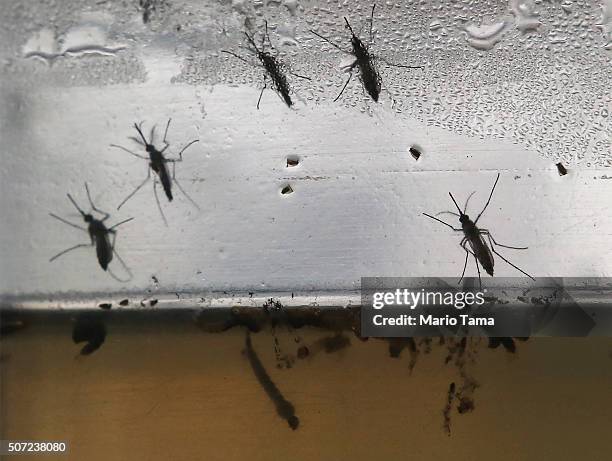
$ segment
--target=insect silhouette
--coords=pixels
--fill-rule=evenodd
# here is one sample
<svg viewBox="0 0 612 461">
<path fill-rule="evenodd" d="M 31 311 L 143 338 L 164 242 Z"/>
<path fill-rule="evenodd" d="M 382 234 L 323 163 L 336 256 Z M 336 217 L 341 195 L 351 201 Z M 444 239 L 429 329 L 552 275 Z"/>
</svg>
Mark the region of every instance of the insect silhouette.
<svg viewBox="0 0 612 461">
<path fill-rule="evenodd" d="M 286 75 L 288 73 L 296 77 L 308 80 L 312 79 L 292 72 L 286 64 L 281 61 L 278 57 L 271 54 L 265 50 L 266 38 L 272 47 L 268 32 L 268 28 L 267 21 L 265 21 L 265 32 L 262 38 L 261 49 L 257 47 L 254 37 L 245 32 L 244 33 L 251 48 L 247 49 L 256 55 L 264 69 L 264 85 L 259 96 L 257 104 L 257 109 L 259 109 L 260 103 L 263 93 L 267 86 L 267 79 L 270 78 L 273 88 L 290 109 L 293 104 L 290 94 L 291 88 Z M 233 56 L 249 64 L 249 61 L 243 57 L 231 51 L 222 50 L 222 52 Z"/>
<path fill-rule="evenodd" d="M 48 213 L 52 217 L 72 227 L 79 229 L 88 233 L 91 241 L 90 243 L 78 244 L 64 250 L 52 257 L 49 261 L 51 262 L 64 255 L 78 248 L 92 246 L 96 246 L 96 254 L 100 267 L 118 281 L 123 282 L 129 281 L 132 277 L 130 270 L 115 250 L 116 233 L 116 228 L 134 219 L 133 217 L 122 221 L 110 227 L 106 227 L 105 222 L 111 215 L 97 208 L 93 203 L 87 183 L 85 183 L 85 189 L 92 210 L 104 216 L 100 219 L 96 219 L 91 213 L 85 213 L 78 205 L 71 195 L 67 194 L 68 198 L 81 215 L 87 224 L 87 228 L 78 225 L 70 222 L 52 213 Z M 121 279 L 114 275 L 108 267 L 115 255 L 129 276 L 128 279 Z M 112 235 L 112 242 L 110 236 L 110 235 Z"/>
<path fill-rule="evenodd" d="M 289 426 L 292 430 L 296 430 L 299 425 L 299 419 L 296 415 L 294 406 L 285 398 L 270 377 L 254 349 L 250 337 L 249 331 L 247 330 L 245 341 L 245 352 L 255 375 L 260 384 L 270 399 L 275 405 L 278 415 L 287 422 Z"/>
<path fill-rule="evenodd" d="M 412 69 L 424 68 L 421 66 L 410 66 L 394 64 L 390 63 L 385 60 L 370 53 L 369 47 L 373 42 L 373 35 L 372 31 L 373 23 L 373 19 L 376 3 L 372 7 L 370 22 L 370 37 L 368 46 L 365 45 L 359 37 L 353 30 L 347 18 L 343 17 L 347 28 L 350 32 L 351 36 L 351 51 L 346 51 L 332 41 L 312 30 L 310 32 L 322 39 L 337 49 L 344 53 L 352 54 L 355 58 L 354 62 L 348 67 L 349 73 L 349 77 L 334 102 L 340 98 L 348 85 L 352 77 L 354 69 L 358 67 L 360 79 L 365 90 L 376 103 L 378 101 L 382 86 L 382 79 L 376 65 L 376 59 L 382 61 L 391 66 Z"/>
<path fill-rule="evenodd" d="M 79 355 L 89 355 L 98 350 L 105 341 L 107 333 L 105 324 L 97 318 L 88 316 L 86 317 L 79 317 L 73 329 L 72 335 L 73 343 L 78 344 L 83 342 L 87 343 L 82 348 Z"/>
<path fill-rule="evenodd" d="M 449 386 L 447 393 L 447 398 L 446 404 L 443 411 L 444 427 L 445 431 L 449 437 L 451 434 L 451 414 L 453 401 L 456 396 L 456 386 L 453 381 Z"/>
<path fill-rule="evenodd" d="M 499 172 L 498 174 L 487 201 L 484 207 L 477 217 L 473 222 L 466 213 L 469 201 L 475 192 L 472 192 L 467 199 L 462 212 L 451 192 L 448 193 L 460 214 L 449 211 L 445 211 L 437 214 L 447 213 L 458 217 L 462 228 L 456 228 L 442 220 L 426 213 L 424 215 L 445 225 L 454 231 L 463 232 L 464 236 L 459 245 L 465 250 L 466 254 L 463 271 L 459 283 L 460 283 L 464 276 L 470 254 L 474 257 L 478 273 L 480 287 L 482 288 L 480 273 L 479 263 L 488 274 L 493 276 L 494 270 L 494 260 L 492 252 L 508 264 L 533 280 L 536 280 L 533 277 L 512 263 L 495 250 L 495 246 L 512 249 L 521 250 L 526 250 L 528 247 L 516 247 L 504 245 L 497 243 L 488 229 L 479 228 L 477 225 L 478 221 L 488 206 L 491 200 L 500 176 Z M 486 236 L 491 248 L 487 244 L 484 238 Z M 467 243 L 471 249 L 466 248 Z"/>
<path fill-rule="evenodd" d="M 182 154 L 188 148 L 199 141 L 198 139 L 191 141 L 184 146 L 178 154 L 178 158 L 172 159 L 164 157 L 164 153 L 170 145 L 167 141 L 167 135 L 171 119 L 169 119 L 166 126 L 163 140 L 164 146 L 161 150 L 157 149 L 153 143 L 155 135 L 155 124 L 151 129 L 149 142 L 146 139 L 142 130 L 142 121 L 140 125 L 134 123 L 134 127 L 140 137 L 130 137 L 130 139 L 144 147 L 148 156 L 138 154 L 122 146 L 111 144 L 111 147 L 118 148 L 140 159 L 148 160 L 147 176 L 142 183 L 135 188 L 117 207 L 117 211 L 144 186 L 148 182 L 151 177 L 151 169 L 155 172 L 162 186 L 168 201 L 173 201 L 172 186 L 173 182 L 197 210 L 199 207 L 185 191 L 175 177 L 175 164 L 183 160 Z M 157 205 L 165 225 L 167 226 L 168 224 L 162 209 L 157 192 L 157 181 L 155 178 L 152 184 Z M 168 170 L 168 163 L 172 163 L 172 175 Z"/>
</svg>

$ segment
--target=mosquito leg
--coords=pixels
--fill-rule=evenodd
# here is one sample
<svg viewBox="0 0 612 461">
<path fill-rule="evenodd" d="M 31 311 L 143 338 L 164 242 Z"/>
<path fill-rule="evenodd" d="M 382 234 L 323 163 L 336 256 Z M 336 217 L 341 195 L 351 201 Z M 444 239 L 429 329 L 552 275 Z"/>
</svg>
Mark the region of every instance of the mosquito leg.
<svg viewBox="0 0 612 461">
<path fill-rule="evenodd" d="M 118 205 L 117 210 L 118 210 L 131 198 L 141 189 L 150 178 L 150 168 L 148 168 L 147 171 L 147 176 L 143 182 L 131 193 Z"/>
<path fill-rule="evenodd" d="M 197 139 L 190 142 L 186 145 L 181 150 L 178 155 L 180 159 L 179 161 L 182 161 L 182 155 L 187 148 L 196 143 L 199 142 L 199 139 Z"/>
<path fill-rule="evenodd" d="M 289 71 L 290 74 L 296 77 L 304 79 L 311 81 L 312 79 L 308 77 L 297 74 L 291 71 Z"/>
<path fill-rule="evenodd" d="M 500 177 L 500 175 L 498 172 L 496 180 L 491 190 L 490 194 L 486 203 L 484 207 L 474 222 L 474 224 L 476 224 L 488 206 L 490 202 L 494 192 L 496 186 Z"/>
<path fill-rule="evenodd" d="M 112 242 L 111 245 L 111 251 L 112 251 L 114 255 L 116 255 L 122 264 L 124 264 L 123 261 L 118 254 L 115 249 L 117 232 L 114 230 L 109 229 L 109 234 L 110 232 L 113 236 Z M 128 272 L 129 274 L 129 269 L 127 269 L 127 266 L 124 266 Z"/>
<path fill-rule="evenodd" d="M 112 251 L 119 261 L 124 268 L 128 275 L 128 279 L 122 279 L 118 277 L 108 268 L 108 273 L 116 280 L 123 283 L 130 281 L 134 277 L 130 270 L 126 264 L 115 249 L 116 233 L 117 232 L 113 231 L 113 240 L 111 246 Z M 129 220 L 134 218 L 130 218 Z"/>
<path fill-rule="evenodd" d="M 107 273 L 115 280 L 121 283 L 125 283 L 130 281 L 133 279 L 133 275 L 123 260 L 115 250 L 113 250 L 114 255 L 115 255 L 120 262 L 124 269 L 127 273 L 128 274 L 128 278 L 123 279 L 114 274 L 114 272 L 109 268 L 107 269 Z"/>
<path fill-rule="evenodd" d="M 478 275 L 479 283 L 480 290 L 482 290 L 481 274 L 480 272 L 478 260 L 475 254 L 476 253 L 473 253 Z"/>
<path fill-rule="evenodd" d="M 185 196 L 191 203 L 196 209 L 201 210 L 201 209 L 197 203 L 188 195 L 177 180 L 173 177 L 173 180 L 175 184 L 178 188 Z"/>
<path fill-rule="evenodd" d="M 469 256 L 469 252 L 464 247 L 465 253 L 465 258 L 463 270 L 460 278 L 458 282 L 458 284 L 460 284 L 464 277 L 467 266 L 467 264 Z"/>
<path fill-rule="evenodd" d="M 83 231 L 86 232 L 88 232 L 86 228 L 80 226 L 72 223 L 52 213 L 49 213 L 50 216 L 70 226 Z"/>
<path fill-rule="evenodd" d="M 387 65 L 393 67 L 403 68 L 412 69 L 422 69 L 425 67 L 423 66 L 412 66 L 404 65 L 393 63 L 387 60 L 386 58 L 378 56 L 379 57 L 375 58 L 381 61 Z"/>
<path fill-rule="evenodd" d="M 497 243 L 493 236 L 491 235 L 489 230 L 487 229 L 479 229 L 480 233 L 480 234 L 488 236 L 493 242 L 496 246 L 499 246 L 504 248 L 520 250 L 525 250 L 529 248 L 527 247 L 516 247 L 504 245 Z"/>
<path fill-rule="evenodd" d="M 92 209 L 93 210 L 105 216 L 101 220 L 102 222 L 106 221 L 110 216 L 110 214 L 97 208 L 96 207 L 93 202 L 90 193 L 88 186 L 88 185 L 85 181 L 85 186 L 86 192 L 90 205 Z"/>
<path fill-rule="evenodd" d="M 163 141 L 164 145 L 165 143 L 164 151 L 169 145 L 169 144 L 166 139 L 167 139 L 167 135 L 169 127 L 171 120 L 171 118 L 169 118 L 165 129 Z"/>
<path fill-rule="evenodd" d="M 347 53 L 346 51 L 336 44 L 332 42 L 327 38 L 323 36 L 312 30 L 310 30 L 311 33 L 317 36 L 325 41 L 329 44 L 336 48 L 342 52 Z"/>
<path fill-rule="evenodd" d="M 197 204 L 185 191 L 182 187 L 180 183 L 176 180 L 175 173 L 175 162 L 172 162 L 172 168 L 173 166 L 172 175 L 172 179 L 173 181 L 179 189 L 186 197 L 192 204 L 196 209 L 200 210 L 200 208 Z"/>
<path fill-rule="evenodd" d="M 260 106 L 260 102 L 264 91 L 266 89 L 267 83 L 267 77 L 264 73 L 264 85 L 259 96 L 259 98 L 257 104 L 257 108 L 259 111 Z"/>
<path fill-rule="evenodd" d="M 84 247 L 88 247 L 90 246 L 89 242 L 88 244 L 79 244 L 71 247 L 62 251 L 51 258 L 50 258 L 49 262 L 51 262 L 63 255 L 78 248 Z"/>
<path fill-rule="evenodd" d="M 244 58 L 235 53 L 231 52 L 232 51 L 221 50 L 221 52 L 232 55 L 233 56 L 247 63 L 248 64 L 250 64 L 249 61 L 248 61 Z"/>
<path fill-rule="evenodd" d="M 435 214 L 438 216 L 442 214 L 449 214 L 458 217 L 460 217 L 460 215 L 456 213 L 449 211 L 443 211 Z"/>
<path fill-rule="evenodd" d="M 141 159 L 148 160 L 148 158 L 146 157 L 135 153 L 122 146 L 111 144 L 110 147 L 113 147 L 121 149 L 130 154 Z"/>
<path fill-rule="evenodd" d="M 508 264 L 523 274 L 535 281 L 535 278 L 521 269 L 519 267 L 512 263 L 499 253 L 496 250 L 491 237 L 489 234 L 489 239 L 491 246 L 491 250 L 498 256 Z"/>
<path fill-rule="evenodd" d="M 168 158 L 164 158 L 163 161 L 166 163 L 170 163 L 174 164 L 178 162 L 182 162 L 183 160 L 182 158 L 172 159 Z"/>
<path fill-rule="evenodd" d="M 338 96 L 332 101 L 335 102 L 340 98 L 350 81 L 352 77 L 352 72 L 353 71 L 349 72 L 349 77 L 346 82 Z"/>
<path fill-rule="evenodd" d="M 460 228 L 455 228 L 451 225 L 433 216 L 426 213 L 424 213 L 422 214 L 441 223 L 452 229 L 454 231 L 462 231 L 462 229 Z"/>
<path fill-rule="evenodd" d="M 467 265 L 468 259 L 468 258 L 471 253 L 465 246 L 467 239 L 465 236 L 461 241 L 460 246 L 465 250 L 466 254 L 466 255 L 463 269 L 462 274 L 459 280 L 458 284 L 460 284 L 464 277 Z"/>
<path fill-rule="evenodd" d="M 167 228 L 168 224 L 166 218 L 164 214 L 158 197 L 156 186 L 157 182 L 154 178 L 153 183 L 154 194 L 158 208 L 164 223 Z"/>
<path fill-rule="evenodd" d="M 114 234 L 115 233 L 114 230 L 115 229 L 120 226 L 124 224 L 133 220 L 135 218 L 131 217 L 116 224 L 107 229 L 110 233 L 111 230 Z"/>
<path fill-rule="evenodd" d="M 126 283 L 132 280 L 133 276 L 132 278 L 131 276 L 125 279 L 123 279 L 114 274 L 114 272 L 109 268 L 108 267 L 106 272 L 116 281 L 122 283 Z M 117 256 L 116 254 L 117 258 L 119 258 L 118 254 Z"/>
<path fill-rule="evenodd" d="M 370 34 L 369 44 L 370 46 L 373 42 L 373 20 L 374 12 L 376 4 L 374 3 L 372 7 L 371 13 L 370 24 L 370 31 L 369 36 Z"/>
</svg>

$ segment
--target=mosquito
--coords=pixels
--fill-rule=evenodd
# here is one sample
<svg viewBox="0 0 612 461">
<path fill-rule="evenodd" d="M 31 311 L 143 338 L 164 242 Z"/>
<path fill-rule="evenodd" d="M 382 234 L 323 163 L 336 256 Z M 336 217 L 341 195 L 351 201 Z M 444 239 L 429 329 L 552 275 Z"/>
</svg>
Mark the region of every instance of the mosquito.
<svg viewBox="0 0 612 461">
<path fill-rule="evenodd" d="M 499 172 L 498 174 L 485 206 L 473 222 L 466 213 L 469 201 L 475 192 L 472 192 L 467 199 L 462 212 L 451 192 L 448 193 L 460 214 L 449 211 L 445 211 L 437 214 L 446 213 L 459 217 L 461 228 L 456 228 L 442 220 L 426 213 L 424 215 L 441 223 L 452 229 L 453 231 L 462 232 L 464 236 L 459 245 L 465 250 L 466 254 L 463 271 L 459 283 L 463 280 L 465 273 L 469 256 L 474 256 L 478 273 L 480 288 L 482 288 L 479 263 L 489 275 L 493 277 L 494 269 L 494 260 L 492 252 L 508 264 L 534 281 L 536 279 L 512 263 L 495 250 L 495 246 L 511 249 L 520 250 L 525 250 L 529 247 L 516 247 L 499 244 L 493 237 L 488 229 L 479 228 L 477 225 L 478 221 L 488 206 L 491 200 L 500 176 Z M 490 249 L 484 238 L 486 236 L 489 243 Z M 471 249 L 465 247 L 469 243 Z"/>
<path fill-rule="evenodd" d="M 93 203 L 87 183 L 85 183 L 85 188 L 90 205 L 92 210 L 102 215 L 102 219 L 97 219 L 90 213 L 85 213 L 78 205 L 71 195 L 67 194 L 68 198 L 82 216 L 87 226 L 86 228 L 70 222 L 52 213 L 48 213 L 52 217 L 72 227 L 79 229 L 88 233 L 91 241 L 90 243 L 84 243 L 75 245 L 58 253 L 49 260 L 51 262 L 64 255 L 76 249 L 95 245 L 98 262 L 101 268 L 106 271 L 117 281 L 124 282 L 131 280 L 132 275 L 126 264 L 115 250 L 116 228 L 134 219 L 133 217 L 124 220 L 110 227 L 106 227 L 105 222 L 111 215 L 99 209 Z M 121 279 L 114 275 L 108 267 L 115 255 L 129 276 L 128 279 Z M 112 235 L 112 242 L 111 240 L 110 235 Z"/>
<path fill-rule="evenodd" d="M 250 46 L 249 51 L 255 53 L 264 69 L 264 85 L 259 96 L 257 104 L 257 109 L 259 109 L 262 96 L 264 91 L 267 87 L 267 79 L 270 78 L 272 82 L 273 88 L 281 97 L 287 106 L 291 108 L 293 104 L 290 94 L 291 90 L 286 74 L 286 72 L 296 77 L 310 81 L 311 79 L 293 72 L 276 56 L 274 56 L 265 50 L 266 37 L 271 47 L 271 42 L 268 33 L 268 24 L 265 20 L 265 32 L 262 38 L 261 49 L 257 47 L 253 36 L 251 36 L 245 31 L 244 33 Z M 222 52 L 233 56 L 249 64 L 249 61 L 243 57 L 231 51 L 222 50 Z"/>
<path fill-rule="evenodd" d="M 349 77 L 339 94 L 334 100 L 335 103 L 341 96 L 350 82 L 353 74 L 353 70 L 357 67 L 359 70 L 360 79 L 366 91 L 375 102 L 379 102 L 378 101 L 382 86 L 382 78 L 376 66 L 376 59 L 380 60 L 391 66 L 412 69 L 420 69 L 424 66 L 410 66 L 394 64 L 388 62 L 382 58 L 376 57 L 370 53 L 369 47 L 373 42 L 373 34 L 372 30 L 373 24 L 373 18 L 376 4 L 373 4 L 371 12 L 370 23 L 370 34 L 369 45 L 366 46 L 359 37 L 353 30 L 347 18 L 343 17 L 347 28 L 351 34 L 351 42 L 352 50 L 347 52 L 338 45 L 325 37 L 312 30 L 310 32 L 322 39 L 337 49 L 344 53 L 352 54 L 355 58 L 354 62 L 348 67 L 349 73 Z"/>
<path fill-rule="evenodd" d="M 138 154 L 122 146 L 111 144 L 111 147 L 118 148 L 138 158 L 149 161 L 149 166 L 147 170 L 147 176 L 142 183 L 135 188 L 117 207 L 117 211 L 144 186 L 148 182 L 151 177 L 151 169 L 155 172 L 161 183 L 166 196 L 169 202 L 173 201 L 172 186 L 173 182 L 197 210 L 201 209 L 185 191 L 175 177 L 175 163 L 184 161 L 182 155 L 186 149 L 200 140 L 196 139 L 191 141 L 182 148 L 176 159 L 165 158 L 164 153 L 170 145 L 167 141 L 167 135 L 171 120 L 170 118 L 167 123 L 163 140 L 164 146 L 160 151 L 153 145 L 155 133 L 155 124 L 151 129 L 149 142 L 146 139 L 142 130 L 142 122 L 139 124 L 134 123 L 134 127 L 140 137 L 130 137 L 131 140 L 144 147 L 148 156 Z M 165 225 L 168 225 L 167 221 L 162 209 L 157 192 L 157 180 L 153 179 L 153 189 L 157 205 Z M 172 175 L 169 174 L 167 164 L 172 163 Z"/>
</svg>

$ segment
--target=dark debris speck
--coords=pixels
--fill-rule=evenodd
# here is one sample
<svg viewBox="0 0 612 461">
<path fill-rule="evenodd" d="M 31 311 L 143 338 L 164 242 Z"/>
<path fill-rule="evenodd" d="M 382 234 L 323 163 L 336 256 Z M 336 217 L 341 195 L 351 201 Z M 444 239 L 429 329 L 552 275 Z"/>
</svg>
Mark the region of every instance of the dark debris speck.
<svg viewBox="0 0 612 461">
<path fill-rule="evenodd" d="M 560 162 L 556 164 L 556 165 L 559 175 L 562 176 L 566 175 L 568 172 L 564 165 Z"/>
</svg>

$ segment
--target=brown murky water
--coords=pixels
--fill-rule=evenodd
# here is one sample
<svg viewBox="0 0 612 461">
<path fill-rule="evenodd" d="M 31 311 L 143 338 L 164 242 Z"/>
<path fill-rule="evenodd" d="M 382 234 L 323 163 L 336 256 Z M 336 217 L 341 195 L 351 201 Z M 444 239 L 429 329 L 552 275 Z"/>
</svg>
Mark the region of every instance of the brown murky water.
<svg viewBox="0 0 612 461">
<path fill-rule="evenodd" d="M 390 356 L 388 342 L 377 340 L 361 341 L 349 332 L 327 353 L 325 347 L 333 333 L 310 327 L 293 330 L 277 327 L 275 337 L 269 327 L 251 335 L 253 349 L 281 395 L 292 404 L 300 423 L 295 431 L 282 419 L 254 372 L 245 349 L 245 328 L 237 327 L 221 333 L 206 333 L 192 323 L 169 320 L 140 323 L 118 318 L 106 323 L 107 337 L 99 349 L 84 357 L 78 353 L 84 345 L 72 343 L 72 320 L 34 323 L 22 331 L 2 338 L 1 439 L 67 440 L 70 444 L 69 454 L 44 459 L 105 460 L 363 459 L 534 460 L 564 459 L 601 460 L 612 458 L 609 435 L 612 424 L 612 339 L 556 339 L 538 338 L 516 343 L 516 352 L 488 348 L 486 340 L 468 342 L 461 361 L 455 352 L 448 364 L 449 342 L 439 346 L 437 338 L 429 345 L 418 342 L 418 355 L 405 348 L 397 359 Z M 451 400 L 447 432 L 444 415 L 452 382 L 458 394 L 466 385 L 466 376 L 479 384 L 471 396 L 475 409 L 458 414 L 459 396 Z"/>
</svg>

